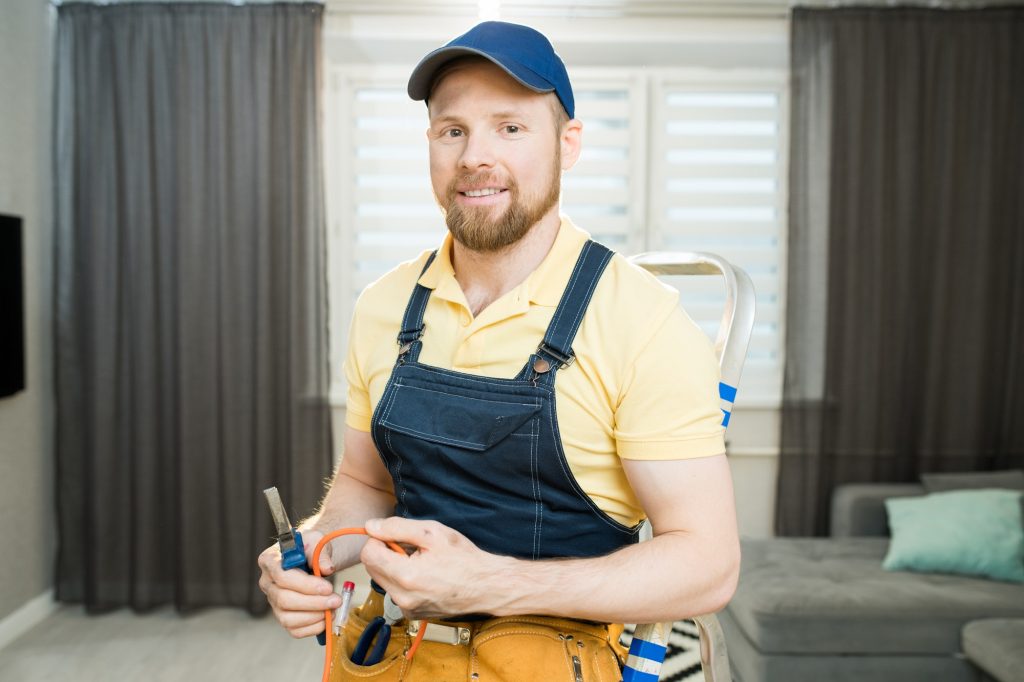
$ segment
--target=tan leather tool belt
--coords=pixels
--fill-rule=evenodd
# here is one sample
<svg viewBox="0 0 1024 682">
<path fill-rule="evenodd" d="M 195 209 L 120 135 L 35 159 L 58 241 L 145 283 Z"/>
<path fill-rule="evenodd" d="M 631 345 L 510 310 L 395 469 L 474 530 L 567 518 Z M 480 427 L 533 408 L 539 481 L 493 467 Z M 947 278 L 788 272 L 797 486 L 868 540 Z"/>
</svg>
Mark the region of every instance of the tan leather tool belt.
<svg viewBox="0 0 1024 682">
<path fill-rule="evenodd" d="M 336 637 L 330 678 L 332 682 L 359 680 L 378 682 L 561 682 L 613 682 L 621 679 L 621 667 L 627 653 L 619 643 L 622 626 L 543 616 L 513 616 L 461 622 L 453 621 L 427 622 L 423 641 L 411 661 L 404 656 L 423 621 L 394 625 L 390 642 L 380 663 L 370 666 L 355 665 L 349 657 L 368 622 L 383 612 L 382 596 L 372 591 L 367 601 L 350 615 L 344 631 Z"/>
</svg>

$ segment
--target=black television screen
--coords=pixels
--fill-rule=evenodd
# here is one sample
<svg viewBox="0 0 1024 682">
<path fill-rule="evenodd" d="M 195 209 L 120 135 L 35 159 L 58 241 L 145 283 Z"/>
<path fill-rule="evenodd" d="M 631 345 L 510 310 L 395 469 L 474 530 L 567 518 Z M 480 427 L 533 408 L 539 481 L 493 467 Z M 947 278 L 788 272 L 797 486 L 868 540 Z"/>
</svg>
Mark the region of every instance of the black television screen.
<svg viewBox="0 0 1024 682">
<path fill-rule="evenodd" d="M 25 365 L 23 281 L 22 220 L 18 217 L 0 214 L 0 397 L 9 396 L 25 388 Z"/>
</svg>

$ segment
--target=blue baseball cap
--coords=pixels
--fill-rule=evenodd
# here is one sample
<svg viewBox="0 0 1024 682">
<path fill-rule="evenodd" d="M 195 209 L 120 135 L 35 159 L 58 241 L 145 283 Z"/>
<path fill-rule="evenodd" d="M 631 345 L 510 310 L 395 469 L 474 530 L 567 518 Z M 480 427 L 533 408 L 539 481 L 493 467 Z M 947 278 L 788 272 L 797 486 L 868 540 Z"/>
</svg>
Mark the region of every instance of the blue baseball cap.
<svg viewBox="0 0 1024 682">
<path fill-rule="evenodd" d="M 522 85 L 538 93 L 554 92 L 571 120 L 574 116 L 574 99 L 571 84 L 564 64 L 546 37 L 534 29 L 527 26 L 497 21 L 488 21 L 479 24 L 424 57 L 414 69 L 409 79 L 407 91 L 412 100 L 427 100 L 437 71 L 446 63 L 456 58 L 475 55 L 486 58 L 501 68 Z"/>
</svg>

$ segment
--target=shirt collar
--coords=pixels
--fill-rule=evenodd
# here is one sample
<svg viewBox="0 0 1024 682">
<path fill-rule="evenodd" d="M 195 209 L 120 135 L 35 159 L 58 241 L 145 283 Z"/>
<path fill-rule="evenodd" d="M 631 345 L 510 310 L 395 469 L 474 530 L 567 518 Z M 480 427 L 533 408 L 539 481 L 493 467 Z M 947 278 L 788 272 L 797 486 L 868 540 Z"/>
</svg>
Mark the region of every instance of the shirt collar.
<svg viewBox="0 0 1024 682">
<path fill-rule="evenodd" d="M 434 291 L 435 295 L 448 300 L 465 305 L 465 298 L 460 286 L 455 278 L 454 270 L 451 259 L 451 252 L 453 239 L 451 233 L 447 232 L 441 246 L 436 252 L 436 256 L 430 265 L 418 280 L 419 284 Z"/>
<path fill-rule="evenodd" d="M 590 237 L 588 233 L 578 227 L 566 216 L 562 216 L 560 228 L 552 247 L 542 262 L 528 277 L 524 283 L 529 300 L 540 305 L 555 307 L 560 301 L 580 253 L 585 243 Z"/>
<path fill-rule="evenodd" d="M 539 265 L 517 288 L 524 294 L 523 298 L 540 305 L 555 307 L 561 299 L 563 292 L 583 246 L 590 236 L 587 232 L 578 227 L 566 216 L 562 216 L 558 233 L 548 253 Z M 452 235 L 448 232 L 433 262 L 419 278 L 418 283 L 434 291 L 436 296 L 465 305 L 465 297 L 456 279 L 451 260 Z"/>
</svg>

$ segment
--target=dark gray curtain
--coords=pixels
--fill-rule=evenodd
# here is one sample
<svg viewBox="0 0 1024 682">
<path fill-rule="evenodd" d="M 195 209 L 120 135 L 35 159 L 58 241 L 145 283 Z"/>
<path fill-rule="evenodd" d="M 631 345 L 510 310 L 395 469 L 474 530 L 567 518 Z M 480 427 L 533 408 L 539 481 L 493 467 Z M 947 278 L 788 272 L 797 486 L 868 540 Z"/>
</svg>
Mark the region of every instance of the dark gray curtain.
<svg viewBox="0 0 1024 682">
<path fill-rule="evenodd" d="M 320 34 L 323 7 L 313 4 L 240 6 L 200 4 L 59 5 L 55 105 L 57 201 L 55 287 L 57 395 L 58 597 L 96 611 L 119 607 L 235 605 L 260 613 L 267 605 L 256 584 L 255 556 L 271 542 L 272 526 L 261 489 L 275 484 L 293 512 L 313 507 L 331 465 L 326 326 L 325 246 L 320 147 Z"/>
<path fill-rule="evenodd" d="M 845 482 L 910 481 L 926 471 L 981 470 L 1024 466 L 1024 9 L 961 10 L 861 9 L 793 11 L 791 42 L 792 91 L 787 335 L 776 529 L 782 535 L 825 534 L 832 489 Z"/>
</svg>

